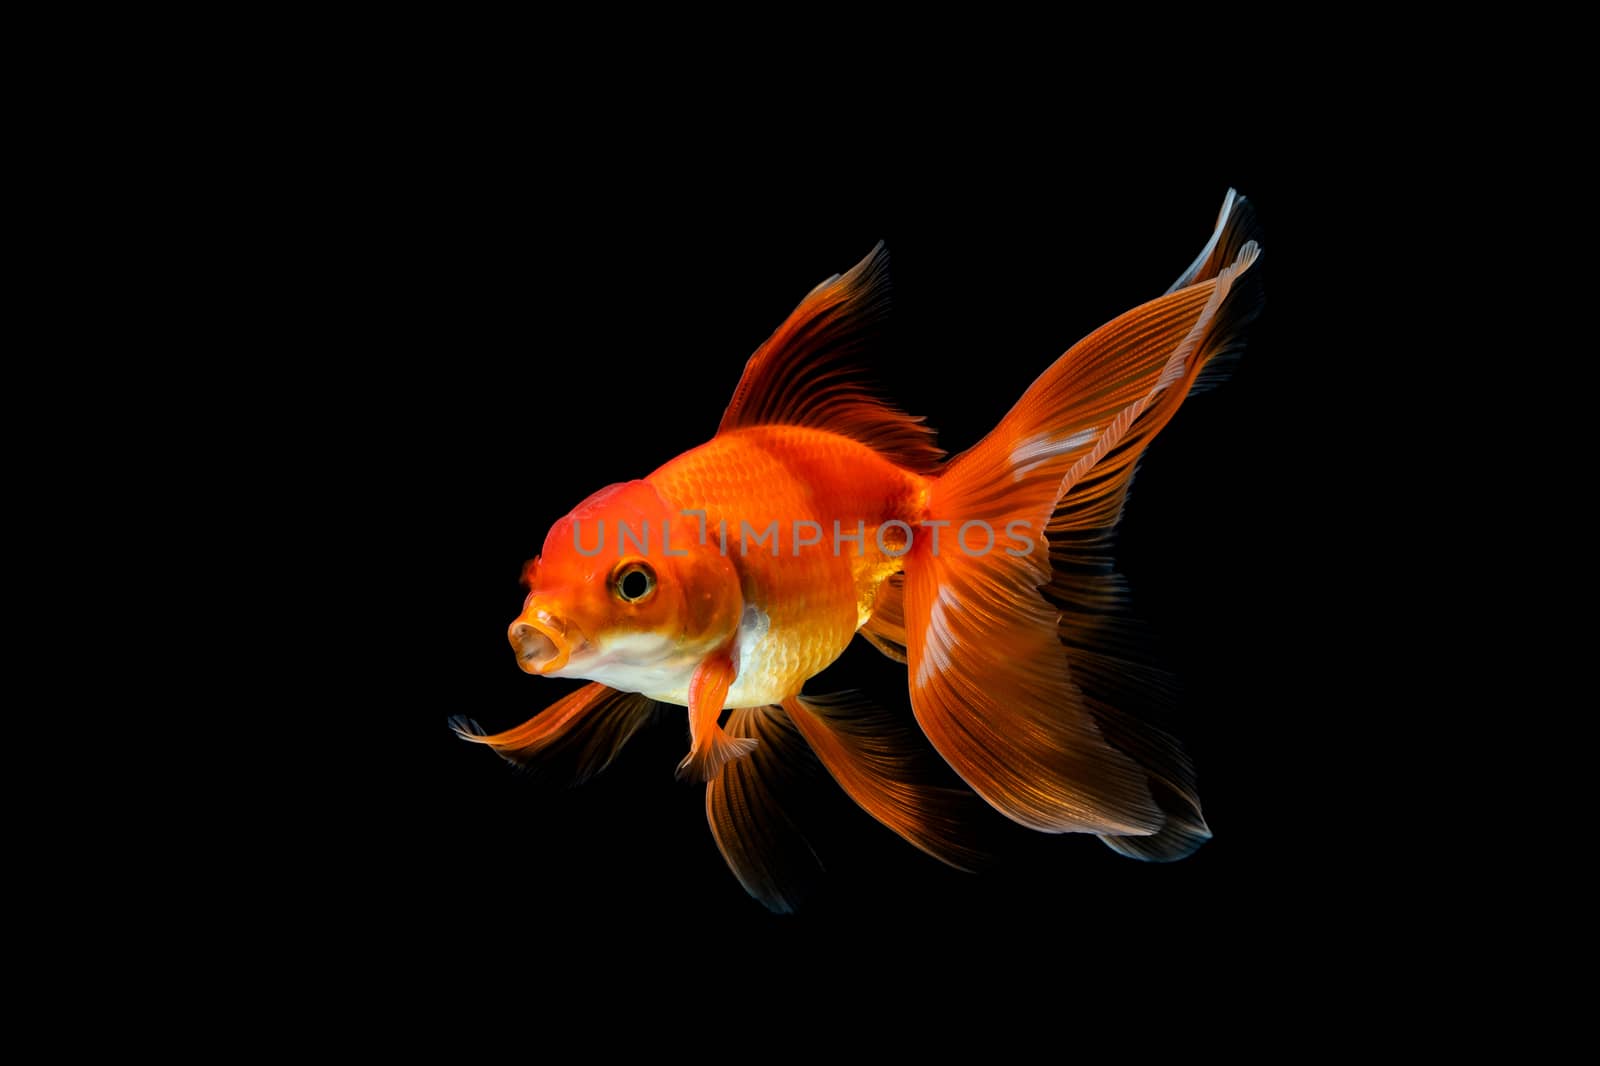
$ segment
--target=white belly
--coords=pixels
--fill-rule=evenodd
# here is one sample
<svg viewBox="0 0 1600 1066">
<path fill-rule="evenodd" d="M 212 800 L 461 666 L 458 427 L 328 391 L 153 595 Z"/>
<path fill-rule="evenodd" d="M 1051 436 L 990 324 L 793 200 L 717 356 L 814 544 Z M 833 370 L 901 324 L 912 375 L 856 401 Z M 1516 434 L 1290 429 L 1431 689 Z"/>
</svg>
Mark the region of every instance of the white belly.
<svg viewBox="0 0 1600 1066">
<path fill-rule="evenodd" d="M 629 635 L 611 639 L 599 653 L 568 665 L 558 676 L 582 677 L 627 692 L 637 692 L 664 703 L 687 706 L 690 683 L 703 657 L 701 653 L 664 648 L 655 636 Z M 791 693 L 785 690 L 800 658 L 795 640 L 772 630 L 766 613 L 747 603 L 733 643 L 736 675 L 722 708 L 757 707 L 779 703 Z"/>
</svg>

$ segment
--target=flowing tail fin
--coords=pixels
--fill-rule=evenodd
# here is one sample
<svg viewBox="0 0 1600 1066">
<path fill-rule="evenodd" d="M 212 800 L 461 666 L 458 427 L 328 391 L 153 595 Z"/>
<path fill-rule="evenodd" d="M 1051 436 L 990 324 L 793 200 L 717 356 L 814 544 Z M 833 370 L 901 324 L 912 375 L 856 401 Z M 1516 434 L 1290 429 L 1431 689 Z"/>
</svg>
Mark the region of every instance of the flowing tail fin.
<svg viewBox="0 0 1600 1066">
<path fill-rule="evenodd" d="M 1215 234 L 1172 292 L 1118 317 L 1077 344 L 1040 376 L 991 434 L 948 464 L 929 492 L 928 513 L 942 537 L 917 537 L 905 569 L 903 634 L 914 712 L 932 744 L 969 785 L 1004 815 L 1037 831 L 1094 831 L 1124 855 L 1163 860 L 1183 857 L 1209 837 L 1193 787 L 1193 773 L 1176 742 L 1107 701 L 1108 682 L 1125 658 L 1117 623 L 1121 586 L 1109 565 L 1109 546 L 1139 455 L 1210 369 L 1239 348 L 1242 328 L 1259 308 L 1258 254 L 1247 204 L 1230 190 Z"/>
</svg>

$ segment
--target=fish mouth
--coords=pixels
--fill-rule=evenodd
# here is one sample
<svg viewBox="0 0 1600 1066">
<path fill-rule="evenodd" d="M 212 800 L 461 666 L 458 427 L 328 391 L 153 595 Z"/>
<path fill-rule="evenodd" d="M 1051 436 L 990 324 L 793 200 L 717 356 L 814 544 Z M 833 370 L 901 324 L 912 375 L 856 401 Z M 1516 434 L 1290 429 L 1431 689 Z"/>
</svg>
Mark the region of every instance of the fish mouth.
<svg viewBox="0 0 1600 1066">
<path fill-rule="evenodd" d="M 519 666 L 524 672 L 535 675 L 546 675 L 562 668 L 570 658 L 571 648 L 566 636 L 565 626 L 544 611 L 526 613 L 512 623 L 508 630 L 508 638 L 517 656 Z"/>
</svg>

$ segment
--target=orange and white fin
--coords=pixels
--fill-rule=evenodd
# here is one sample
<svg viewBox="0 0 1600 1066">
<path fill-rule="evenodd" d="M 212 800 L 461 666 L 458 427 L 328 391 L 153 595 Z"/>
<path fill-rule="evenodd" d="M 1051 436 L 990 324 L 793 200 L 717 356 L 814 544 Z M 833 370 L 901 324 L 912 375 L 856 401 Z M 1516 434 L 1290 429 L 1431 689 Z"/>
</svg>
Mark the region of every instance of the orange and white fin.
<svg viewBox="0 0 1600 1066">
<path fill-rule="evenodd" d="M 730 760 L 706 784 L 706 814 L 715 842 L 735 876 L 751 896 L 776 913 L 791 913 L 808 896 L 822 875 L 822 865 L 797 821 L 809 786 L 826 779 L 817 760 L 780 706 L 731 710 L 725 731 L 735 740 L 749 740 L 757 743 L 749 758 Z"/>
<path fill-rule="evenodd" d="M 955 868 L 971 871 L 986 865 L 991 856 L 978 840 L 990 838 L 995 831 L 993 815 L 980 800 L 950 775 L 914 728 L 854 693 L 823 697 L 792 697 L 783 704 L 794 726 L 839 785 L 867 813 L 924 852 Z"/>
<path fill-rule="evenodd" d="M 988 554 L 971 554 L 946 542 L 938 556 L 921 540 L 907 557 L 904 608 L 910 692 L 917 719 L 937 750 L 975 791 L 1019 824 L 1047 832 L 1088 831 L 1111 837 L 1156 837 L 1172 822 L 1179 841 L 1148 849 L 1165 855 L 1205 832 L 1183 765 L 1170 761 L 1153 768 L 1109 740 L 1100 718 L 1115 711 L 1084 692 L 1072 657 L 1064 650 L 1061 611 L 1040 590 L 1055 583 L 1054 565 L 1070 567 L 1071 560 L 1051 557 L 1057 539 L 1101 545 L 1115 526 L 1138 455 L 1176 410 L 1212 359 L 1236 349 L 1242 325 L 1256 313 L 1260 296 L 1246 280 L 1259 252 L 1241 228 L 1249 220 L 1231 196 L 1216 235 L 1188 273 L 1194 283 L 1128 312 L 1079 342 L 1040 376 L 997 427 L 978 445 L 954 459 L 929 490 L 929 519 L 988 523 L 997 541 Z M 1160 745 L 1163 734 L 1129 725 L 1121 733 Z M 1231 262 L 1216 269 L 1218 248 L 1238 250 Z M 1084 596 L 1108 595 L 1108 589 L 1085 584 Z"/>
<path fill-rule="evenodd" d="M 1056 635 L 1058 613 L 1041 597 L 1037 585 L 1049 577 L 1035 558 L 917 554 L 907 569 L 908 665 L 912 706 L 925 734 L 951 767 L 995 809 L 1027 828 L 1052 833 L 1082 831 L 1120 835 L 1155 833 L 1165 821 L 1149 792 L 1142 768 L 1106 742 L 1074 682 Z"/>
<path fill-rule="evenodd" d="M 724 651 L 710 656 L 698 666 L 691 680 L 688 693 L 691 748 L 676 770 L 679 780 L 706 781 L 712 778 L 730 761 L 750 754 L 758 744 L 754 738 L 732 738 L 717 723 L 737 669 L 728 652 Z"/>
<path fill-rule="evenodd" d="M 917 472 L 932 472 L 944 454 L 934 443 L 934 433 L 919 419 L 897 409 L 871 391 L 854 361 L 880 325 L 888 304 L 888 254 L 882 242 L 845 275 L 835 275 L 810 292 L 764 344 L 751 356 L 718 428 L 719 434 L 747 426 L 794 425 L 830 431 L 866 444 L 900 465 Z"/>
<path fill-rule="evenodd" d="M 1254 211 L 1247 198 L 1230 188 L 1226 194 L 1210 239 L 1192 263 L 1167 290 L 1168 294 L 1196 283 L 1214 278 L 1237 260 L 1246 241 L 1259 240 L 1259 227 Z"/>
<path fill-rule="evenodd" d="M 651 719 L 657 705 L 645 695 L 620 692 L 598 683 L 590 683 L 561 699 L 530 720 L 510 730 L 487 736 L 473 720 L 459 716 L 450 720 L 451 727 L 463 740 L 488 746 L 507 761 L 543 777 L 565 784 L 578 784 L 604 769 L 639 728 Z"/>
<path fill-rule="evenodd" d="M 1260 245 L 1260 226 L 1249 200 L 1230 188 L 1224 201 L 1211 239 L 1192 265 L 1169 289 L 1168 293 L 1215 278 L 1240 259 L 1247 244 Z M 1209 339 L 1210 350 L 1201 370 L 1188 385 L 1188 395 L 1207 391 L 1227 378 L 1243 350 L 1244 328 L 1256 317 L 1262 306 L 1262 271 L 1257 268 L 1233 279 L 1230 298 L 1234 306 L 1225 317 L 1229 333 L 1215 335 Z"/>
</svg>

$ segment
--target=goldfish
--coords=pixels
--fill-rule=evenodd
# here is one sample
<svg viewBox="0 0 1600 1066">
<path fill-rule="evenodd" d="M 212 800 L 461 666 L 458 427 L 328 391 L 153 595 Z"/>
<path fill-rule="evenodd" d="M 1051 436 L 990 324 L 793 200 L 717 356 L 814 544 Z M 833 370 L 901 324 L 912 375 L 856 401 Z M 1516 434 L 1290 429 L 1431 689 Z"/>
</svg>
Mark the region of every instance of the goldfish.
<svg viewBox="0 0 1600 1066">
<path fill-rule="evenodd" d="M 994 813 L 1040 834 L 1091 833 L 1120 854 L 1147 861 L 1179 861 L 1210 840 L 1190 761 L 1175 737 L 1121 703 L 1116 693 L 1150 683 L 1148 670 L 1128 648 L 1125 591 L 1109 551 L 1140 456 L 1189 396 L 1220 379 L 1261 305 L 1260 242 L 1251 204 L 1230 188 L 1208 242 L 1167 291 L 1094 330 L 1044 370 L 993 430 L 964 452 L 947 458 L 923 420 L 900 411 L 869 384 L 857 362 L 888 306 L 888 256 L 882 242 L 850 270 L 818 284 L 750 357 L 713 437 L 640 478 L 602 487 L 553 524 L 523 575 L 529 591 L 507 637 L 524 673 L 589 682 L 521 725 L 489 736 L 466 718 L 451 721 L 458 735 L 522 766 L 558 765 L 573 783 L 600 772 L 663 705 L 685 708 L 689 745 L 676 774 L 705 788 L 707 820 L 722 857 L 750 895 L 778 913 L 799 907 L 818 861 L 785 805 L 786 781 L 818 763 L 857 806 L 917 849 L 960 870 L 978 869 L 988 858 L 974 827 Z M 852 694 L 815 694 L 806 688 L 858 638 L 905 668 L 909 716 Z"/>
</svg>

